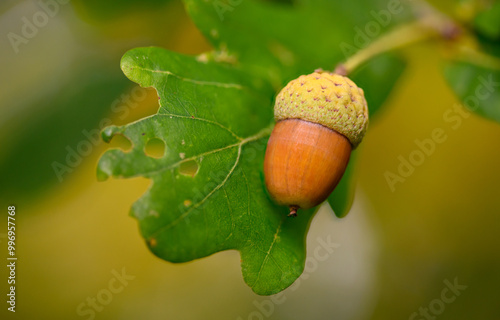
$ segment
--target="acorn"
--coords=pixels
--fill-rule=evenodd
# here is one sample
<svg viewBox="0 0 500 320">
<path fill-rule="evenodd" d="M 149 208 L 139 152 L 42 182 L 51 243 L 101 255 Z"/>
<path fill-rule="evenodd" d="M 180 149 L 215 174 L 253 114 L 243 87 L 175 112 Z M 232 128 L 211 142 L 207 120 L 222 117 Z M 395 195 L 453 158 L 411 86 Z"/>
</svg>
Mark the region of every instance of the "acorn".
<svg viewBox="0 0 500 320">
<path fill-rule="evenodd" d="M 290 216 L 297 216 L 297 209 L 306 209 L 314 207 L 324 202 L 337 185 L 345 172 L 352 150 L 358 146 L 366 131 L 368 123 L 368 110 L 363 90 L 347 77 L 318 70 L 308 75 L 303 75 L 287 84 L 277 95 L 274 110 L 276 124 L 269 139 L 265 155 L 264 166 L 265 182 L 270 195 L 278 204 L 290 207 Z"/>
</svg>

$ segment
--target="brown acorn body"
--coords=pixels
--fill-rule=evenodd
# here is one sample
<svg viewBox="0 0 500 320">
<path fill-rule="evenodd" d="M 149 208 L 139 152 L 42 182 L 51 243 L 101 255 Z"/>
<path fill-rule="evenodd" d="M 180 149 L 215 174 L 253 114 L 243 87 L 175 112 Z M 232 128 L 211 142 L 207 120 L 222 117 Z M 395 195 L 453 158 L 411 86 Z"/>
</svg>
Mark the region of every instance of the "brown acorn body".
<svg viewBox="0 0 500 320">
<path fill-rule="evenodd" d="M 330 194 L 339 182 L 347 166 L 352 148 L 351 144 L 346 137 L 320 124 L 298 119 L 286 119 L 278 122 L 275 127 L 268 142 L 265 158 L 264 167 L 265 180 L 269 193 L 278 204 L 290 206 L 290 215 L 296 215 L 297 208 L 307 209 L 321 204 Z"/>
<path fill-rule="evenodd" d="M 275 127 L 269 139 L 264 162 L 265 182 L 269 193 L 276 203 L 290 207 L 290 216 L 297 216 L 297 209 L 306 209 L 314 207 L 326 200 L 342 178 L 349 160 L 351 151 L 357 147 L 363 138 L 368 124 L 368 109 L 363 90 L 348 78 L 337 74 L 317 70 L 311 74 L 301 76 L 289 82 L 276 96 L 274 111 Z"/>
</svg>

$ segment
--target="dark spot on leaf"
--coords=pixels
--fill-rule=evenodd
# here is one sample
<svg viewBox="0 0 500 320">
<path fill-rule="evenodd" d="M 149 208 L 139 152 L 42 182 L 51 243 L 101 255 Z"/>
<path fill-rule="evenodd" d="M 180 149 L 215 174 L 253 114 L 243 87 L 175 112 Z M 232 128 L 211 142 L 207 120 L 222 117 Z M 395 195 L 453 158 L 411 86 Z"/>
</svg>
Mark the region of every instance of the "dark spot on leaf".
<svg viewBox="0 0 500 320">
<path fill-rule="evenodd" d="M 151 238 L 150 240 L 149 238 L 149 246 L 151 247 L 155 247 L 157 244 L 157 240 L 155 238 Z"/>
</svg>

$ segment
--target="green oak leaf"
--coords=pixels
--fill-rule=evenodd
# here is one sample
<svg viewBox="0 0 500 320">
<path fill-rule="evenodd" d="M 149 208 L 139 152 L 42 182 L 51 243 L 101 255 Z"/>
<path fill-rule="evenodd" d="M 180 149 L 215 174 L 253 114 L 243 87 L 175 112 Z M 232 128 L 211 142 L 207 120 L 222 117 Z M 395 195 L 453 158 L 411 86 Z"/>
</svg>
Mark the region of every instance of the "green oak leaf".
<svg viewBox="0 0 500 320">
<path fill-rule="evenodd" d="M 468 62 L 450 62 L 445 69 L 445 77 L 452 89 L 468 110 L 472 111 L 481 116 L 495 121 L 500 122 L 500 69 L 494 69 L 476 65 Z"/>
<path fill-rule="evenodd" d="M 210 1 L 184 0 L 188 11 L 200 29 L 215 47 L 215 51 L 194 57 L 182 55 L 158 48 L 140 48 L 131 50 L 124 55 L 121 66 L 127 77 L 144 87 L 154 87 L 158 93 L 160 106 L 157 114 L 121 127 L 109 127 L 103 131 L 103 140 L 108 141 L 120 134 L 131 141 L 132 149 L 127 152 L 117 149 L 107 151 L 98 163 L 98 178 L 142 176 L 153 180 L 149 190 L 132 206 L 131 215 L 139 221 L 141 232 L 151 251 L 161 258 L 173 262 L 183 262 L 207 256 L 219 251 L 233 249 L 241 252 L 243 280 L 257 293 L 264 295 L 276 293 L 291 285 L 303 272 L 305 261 L 305 237 L 315 209 L 300 211 L 297 219 L 287 218 L 288 208 L 277 206 L 270 198 L 265 188 L 262 169 L 265 149 L 273 124 L 273 100 L 278 90 L 290 80 L 319 67 L 330 69 L 346 58 L 339 43 L 353 40 L 354 27 L 373 20 L 369 15 L 370 10 L 384 8 L 383 1 L 356 1 L 339 7 L 352 9 L 360 3 L 365 4 L 366 15 L 351 16 L 331 9 L 331 3 L 327 1 L 298 2 L 293 5 L 248 0 L 241 2 L 222 20 Z M 400 73 L 400 60 L 384 54 L 376 60 L 382 67 L 369 63 L 354 76 L 366 77 L 386 87 L 368 86 L 365 92 L 375 111 L 379 109 Z M 330 202 L 339 216 L 346 214 L 352 192 L 352 162 Z M 159 138 L 165 145 L 165 151 L 159 156 L 148 156 L 148 145 Z"/>
<path fill-rule="evenodd" d="M 99 161 L 98 176 L 102 180 L 109 176 L 122 177 L 143 176 L 152 180 L 151 188 L 132 206 L 131 215 L 138 220 L 142 234 L 150 248 L 160 258 L 174 262 L 183 262 L 207 256 L 221 250 L 236 249 L 241 253 L 243 275 L 246 282 L 256 293 L 265 295 L 279 292 L 291 284 L 303 272 L 305 257 L 305 236 L 314 210 L 302 211 L 297 219 L 287 218 L 288 208 L 276 206 L 269 198 L 261 176 L 265 148 L 271 129 L 273 91 L 267 83 L 250 79 L 246 75 L 213 62 L 201 62 L 196 59 L 157 48 L 142 48 L 129 51 L 122 59 L 122 69 L 129 78 L 145 87 L 154 87 L 158 92 L 161 106 L 157 114 L 125 126 L 108 128 L 103 132 L 106 142 L 119 133 L 129 139 L 133 146 L 129 153 L 116 149 L 107 151 Z M 148 157 L 144 151 L 148 141 L 154 137 L 165 142 L 165 155 L 160 158 Z M 194 166 L 196 170 L 184 170 L 182 166 Z"/>
</svg>

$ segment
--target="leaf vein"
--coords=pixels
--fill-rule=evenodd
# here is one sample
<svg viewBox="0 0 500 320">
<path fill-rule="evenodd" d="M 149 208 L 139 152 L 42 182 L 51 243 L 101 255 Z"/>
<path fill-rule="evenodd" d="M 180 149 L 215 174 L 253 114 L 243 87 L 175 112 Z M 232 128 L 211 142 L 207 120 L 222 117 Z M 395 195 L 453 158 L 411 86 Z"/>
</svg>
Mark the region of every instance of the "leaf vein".
<svg viewBox="0 0 500 320">
<path fill-rule="evenodd" d="M 239 84 L 232 83 L 228 83 L 209 81 L 198 80 L 182 77 L 169 71 L 163 70 L 157 70 L 136 66 L 133 67 L 133 68 L 153 73 L 158 73 L 170 75 L 175 77 L 183 81 L 189 82 L 200 85 L 215 86 L 224 88 L 228 88 L 243 89 L 243 86 Z"/>
<path fill-rule="evenodd" d="M 253 287 L 258 283 L 261 273 L 264 268 L 265 264 L 266 264 L 270 257 L 270 253 L 272 250 L 277 239 L 278 239 L 278 235 L 281 230 L 281 226 L 283 225 L 284 221 L 284 219 L 282 219 L 275 234 L 272 242 L 269 249 L 266 253 L 266 255 L 262 263 L 258 273 L 255 282 L 250 286 Z M 277 264 L 275 260 L 274 260 L 276 264 Z"/>
<path fill-rule="evenodd" d="M 235 134 L 235 133 L 228 128 L 219 123 L 215 121 L 210 120 L 193 116 L 185 116 L 173 114 L 158 114 L 158 116 L 166 116 L 179 118 L 186 119 L 191 119 L 200 121 L 212 124 L 217 126 L 225 130 L 235 137 L 237 139 L 241 141 L 244 140 L 244 139 Z"/>
<path fill-rule="evenodd" d="M 241 143 L 238 149 L 238 153 L 234 164 L 222 182 L 211 190 L 210 193 L 197 203 L 193 205 L 176 219 L 153 233 L 152 236 L 153 237 L 159 233 L 171 228 L 179 223 L 183 220 L 192 212 L 199 207 L 227 182 L 230 176 L 234 171 L 240 159 L 242 146 L 241 147 Z"/>
<path fill-rule="evenodd" d="M 243 140 L 239 143 L 231 147 L 238 146 L 238 151 L 236 159 L 234 164 L 222 182 L 213 189 L 212 189 L 208 195 L 197 203 L 191 206 L 188 210 L 181 214 L 178 218 L 164 226 L 163 226 L 154 232 L 149 236 L 150 239 L 160 233 L 171 228 L 179 223 L 187 217 L 196 209 L 202 205 L 206 201 L 217 191 L 224 186 L 232 174 L 235 170 L 240 160 L 243 145 L 249 142 L 257 140 L 269 134 L 271 129 L 269 127 L 262 130 L 255 135 L 247 138 Z M 221 149 L 226 149 L 232 146 L 229 146 Z M 187 159 L 182 160 L 186 161 Z"/>
</svg>

